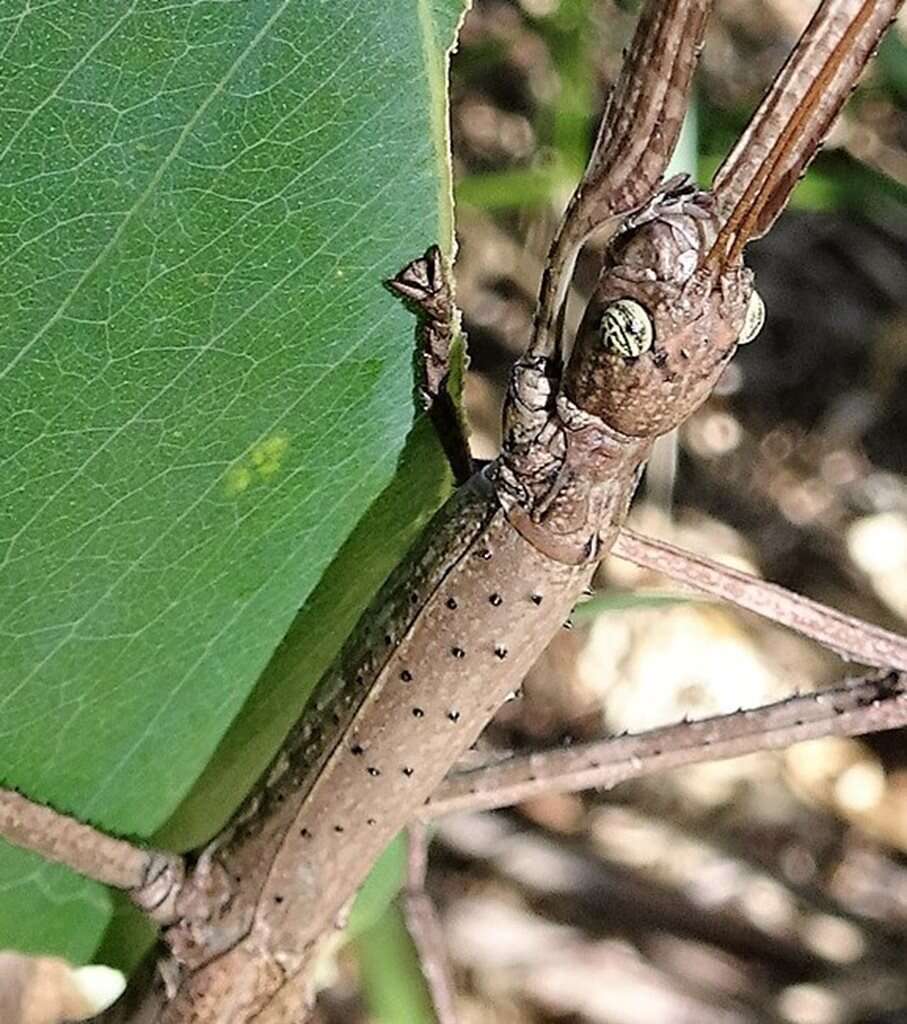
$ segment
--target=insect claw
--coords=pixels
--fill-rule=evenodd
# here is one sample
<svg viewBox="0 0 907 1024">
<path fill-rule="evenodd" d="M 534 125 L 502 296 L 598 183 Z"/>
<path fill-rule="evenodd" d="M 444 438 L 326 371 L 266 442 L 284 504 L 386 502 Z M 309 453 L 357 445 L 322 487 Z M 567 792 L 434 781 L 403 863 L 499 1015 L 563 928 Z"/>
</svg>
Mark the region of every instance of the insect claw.
<svg viewBox="0 0 907 1024">
<path fill-rule="evenodd" d="M 438 245 L 432 244 L 423 255 L 409 262 L 393 277 L 385 282 L 386 286 L 404 299 L 422 305 L 445 287 L 442 258 Z"/>
</svg>

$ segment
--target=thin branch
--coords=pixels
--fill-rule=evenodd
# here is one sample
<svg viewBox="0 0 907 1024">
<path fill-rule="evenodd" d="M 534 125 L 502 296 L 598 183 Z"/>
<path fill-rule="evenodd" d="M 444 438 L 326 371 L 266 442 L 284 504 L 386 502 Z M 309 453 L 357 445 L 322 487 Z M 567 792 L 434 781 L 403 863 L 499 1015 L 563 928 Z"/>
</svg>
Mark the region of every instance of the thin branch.
<svg viewBox="0 0 907 1024">
<path fill-rule="evenodd" d="M 849 680 L 840 687 L 798 696 L 774 704 L 694 722 L 684 722 L 634 735 L 626 735 L 549 751 L 513 756 L 494 764 L 449 775 L 424 806 L 420 817 L 427 818 L 454 812 L 502 807 L 550 792 L 573 792 L 594 787 L 610 788 L 624 781 L 682 765 L 727 759 L 762 750 L 779 749 L 807 740 L 832 735 L 856 735 L 907 726 L 907 674 L 891 674 Z"/>
<path fill-rule="evenodd" d="M 702 556 L 689 553 L 666 542 L 643 536 L 624 528 L 612 549 L 613 553 L 640 566 L 656 571 L 698 590 L 723 599 L 794 630 L 832 650 L 845 659 L 880 668 L 907 671 L 907 638 L 834 609 L 744 572 L 722 565 Z"/>
<path fill-rule="evenodd" d="M 32 801 L 12 790 L 0 789 L 0 838 L 14 845 L 66 866 L 86 877 L 126 892 L 137 905 L 157 922 L 166 923 L 174 918 L 176 898 L 185 875 L 183 859 L 174 854 L 141 847 L 106 834 L 69 816 Z"/>
<path fill-rule="evenodd" d="M 407 879 L 402 901 L 407 928 L 417 951 L 421 967 L 429 992 L 438 1024 L 457 1024 L 458 1020 L 455 1005 L 454 990 L 443 932 L 432 902 L 425 888 L 428 858 L 428 838 L 426 825 L 417 821 L 407 829 Z"/>
</svg>

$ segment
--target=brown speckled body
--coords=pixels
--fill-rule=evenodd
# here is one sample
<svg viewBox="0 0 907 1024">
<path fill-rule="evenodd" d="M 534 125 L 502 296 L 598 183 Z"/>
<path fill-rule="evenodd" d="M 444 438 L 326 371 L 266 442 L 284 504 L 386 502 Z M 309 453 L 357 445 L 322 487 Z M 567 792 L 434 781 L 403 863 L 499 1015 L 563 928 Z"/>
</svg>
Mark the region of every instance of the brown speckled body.
<svg viewBox="0 0 907 1024">
<path fill-rule="evenodd" d="M 268 1017 L 267 1003 L 303 965 L 316 939 L 326 931 L 382 849 L 430 793 L 524 676 L 571 610 L 592 576 L 600 551 L 608 548 L 630 500 L 649 442 L 612 442 L 610 469 L 591 481 L 579 504 L 585 513 L 568 526 L 576 547 L 596 552 L 578 565 L 551 559 L 512 525 L 491 481 L 501 466 L 494 464 L 454 494 L 408 559 L 390 579 L 314 698 L 319 711 L 294 733 L 272 771 L 266 787 L 248 801 L 220 858 L 228 877 L 243 880 L 243 903 L 227 902 L 218 920 L 180 924 L 168 937 L 185 961 L 191 961 L 191 944 L 202 939 L 208 958 L 218 946 L 224 953 L 192 973 L 164 1019 L 182 1020 L 190 1003 L 198 1023 L 212 1021 L 203 1008 L 209 1004 L 222 1024 Z M 559 514 L 556 500 L 550 514 L 555 521 Z M 581 453 L 586 436 L 573 447 Z"/>
<path fill-rule="evenodd" d="M 515 367 L 506 407 L 502 456 L 458 490 L 437 514 L 414 550 L 381 590 L 338 660 L 319 685 L 305 719 L 292 733 L 263 784 L 204 855 L 183 895 L 181 921 L 166 934 L 176 959 L 189 968 L 163 1021 L 200 1024 L 278 1023 L 303 999 L 304 977 L 317 940 L 337 923 L 346 903 L 388 841 L 406 824 L 524 676 L 568 615 L 617 535 L 654 438 L 681 422 L 706 398 L 734 347 L 751 287 L 749 273 L 737 266 L 712 282 L 695 274 L 697 252 L 715 236 L 710 199 L 685 183 L 676 184 L 649 206 L 612 250 L 560 385 L 548 359 L 530 356 Z M 628 293 L 647 306 L 654 322 L 655 346 L 636 359 L 605 352 L 595 325 L 606 302 Z"/>
</svg>

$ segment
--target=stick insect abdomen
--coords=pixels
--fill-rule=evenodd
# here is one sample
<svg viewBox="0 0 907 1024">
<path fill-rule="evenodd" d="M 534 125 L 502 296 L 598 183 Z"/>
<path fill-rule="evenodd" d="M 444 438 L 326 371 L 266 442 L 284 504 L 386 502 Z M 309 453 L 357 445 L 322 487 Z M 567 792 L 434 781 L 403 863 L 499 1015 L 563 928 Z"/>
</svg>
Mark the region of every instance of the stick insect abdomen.
<svg viewBox="0 0 907 1024">
<path fill-rule="evenodd" d="M 276 764 L 270 780 L 236 824 L 245 836 L 223 866 L 233 879 L 258 874 L 263 878 L 254 909 L 228 905 L 222 921 L 214 925 L 234 947 L 191 976 L 186 994 L 198 1014 L 200 996 L 228 984 L 238 1021 L 301 967 L 313 943 L 338 915 L 352 886 L 362 881 L 375 859 L 401 826 L 401 808 L 424 803 L 457 758 L 473 743 L 492 714 L 519 685 L 588 584 L 596 563 L 564 564 L 544 554 L 512 526 L 485 474 L 478 474 L 449 499 L 410 556 L 386 584 L 313 699 L 314 711 Z M 278 827 L 286 834 L 270 864 L 261 860 Z M 417 766 L 408 755 L 418 734 L 423 736 Z M 223 999 L 215 1000 L 223 1021 Z M 266 819 L 258 811 L 267 802 Z"/>
<path fill-rule="evenodd" d="M 296 878 L 303 863 L 308 888 L 319 908 L 337 907 L 353 878 L 363 878 L 369 865 L 399 828 L 401 804 L 409 806 L 427 799 L 454 761 L 477 737 L 490 716 L 520 684 L 589 581 L 594 566 L 560 564 L 543 555 L 512 527 L 498 506 L 482 530 L 447 562 L 441 579 L 401 637 L 392 636 L 393 652 L 318 778 L 294 827 L 308 832 L 302 845 L 293 850 L 288 842 L 273 864 L 264 895 L 282 896 L 282 886 Z M 286 935 L 284 940 L 301 953 L 326 924 L 312 916 L 305 934 Z M 418 768 L 405 753 L 419 748 Z M 497 503 L 493 494 L 471 499 Z M 338 888 L 334 899 L 324 890 L 331 884 Z M 422 734 L 423 742 L 414 746 L 414 737 Z M 337 844 L 341 834 L 350 841 Z"/>
<path fill-rule="evenodd" d="M 614 249 L 570 358 L 563 389 L 558 389 L 545 357 L 529 358 L 515 368 L 507 403 L 502 456 L 458 490 L 432 520 L 415 549 L 383 587 L 332 669 L 318 686 L 303 722 L 294 730 L 266 780 L 235 819 L 225 857 L 212 848 L 192 884 L 220 909 L 199 921 L 187 896 L 180 926 L 168 937 L 177 959 L 197 968 L 174 1006 L 186 996 L 195 1013 L 192 1024 L 215 1024 L 198 1013 L 213 990 L 221 993 L 211 1005 L 235 1007 L 236 1021 L 250 1020 L 250 1006 L 270 1017 L 272 994 L 289 999 L 317 938 L 325 934 L 386 844 L 424 802 L 510 692 L 514 691 L 572 609 L 620 528 L 654 436 L 681 421 L 705 399 L 736 344 L 751 286 L 747 271 L 734 267 L 717 286 L 692 272 L 709 214 L 700 195 L 683 186 L 654 202 L 646 220 Z M 660 276 L 648 267 L 652 249 L 661 253 Z M 195 949 L 203 950 L 205 960 L 192 962 Z"/>
</svg>

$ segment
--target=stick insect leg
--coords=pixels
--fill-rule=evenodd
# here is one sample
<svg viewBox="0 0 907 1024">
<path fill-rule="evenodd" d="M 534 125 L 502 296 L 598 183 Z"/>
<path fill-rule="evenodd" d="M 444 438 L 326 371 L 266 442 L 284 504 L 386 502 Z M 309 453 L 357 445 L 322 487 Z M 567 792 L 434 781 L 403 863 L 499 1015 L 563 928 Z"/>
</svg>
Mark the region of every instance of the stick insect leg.
<svg viewBox="0 0 907 1024">
<path fill-rule="evenodd" d="M 457 483 L 462 483 L 470 477 L 474 470 L 467 439 L 465 421 L 449 389 L 451 373 L 451 351 L 456 332 L 456 318 L 448 276 L 439 247 L 433 244 L 422 256 L 410 262 L 386 283 L 387 287 L 404 301 L 417 318 L 416 337 L 416 369 L 417 393 L 434 427 Z"/>
<path fill-rule="evenodd" d="M 613 554 L 772 620 L 820 643 L 846 659 L 873 666 L 907 671 L 907 638 L 824 605 L 774 584 L 675 547 L 669 543 L 644 536 L 623 528 L 612 550 Z"/>
<path fill-rule="evenodd" d="M 425 887 L 428 847 L 428 828 L 423 822 L 415 822 L 407 828 L 407 876 L 402 901 L 406 925 L 418 954 L 422 971 L 426 981 L 438 1024 L 457 1024 L 453 985 L 442 930 L 433 905 Z"/>
</svg>

